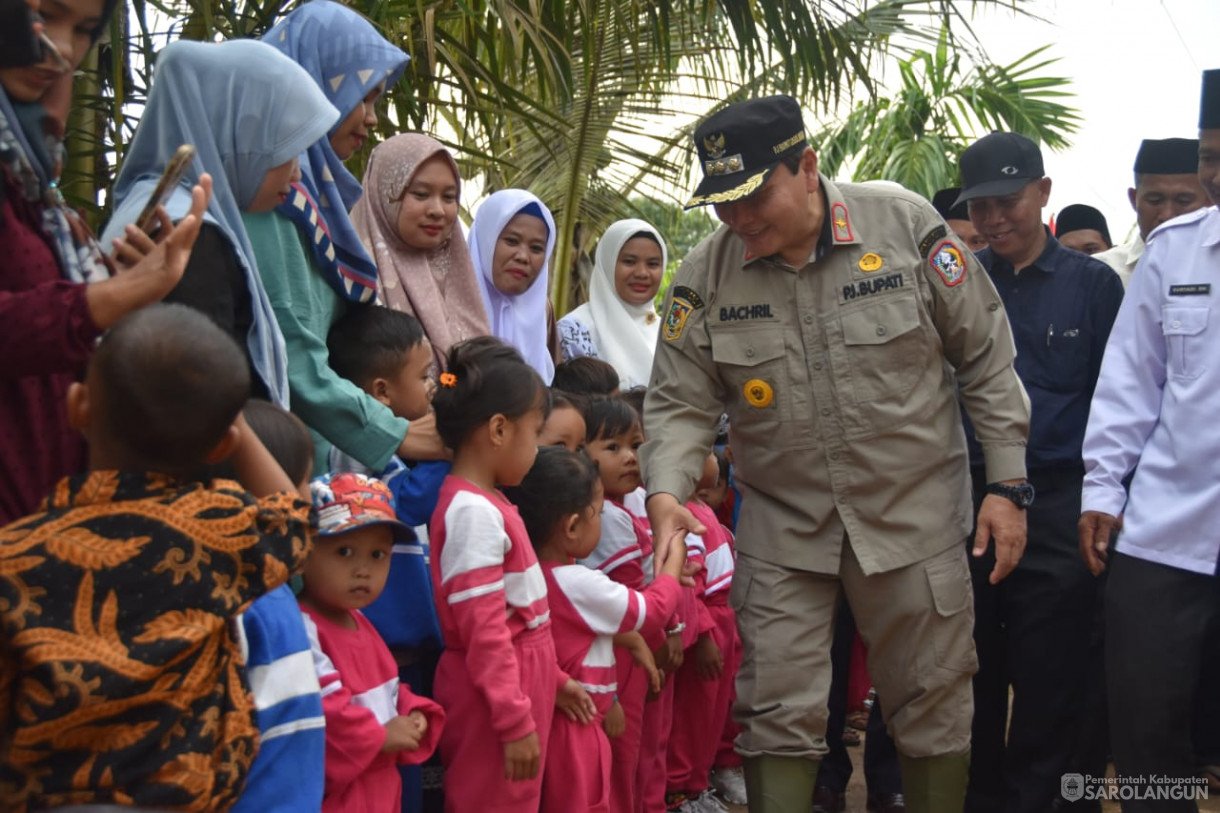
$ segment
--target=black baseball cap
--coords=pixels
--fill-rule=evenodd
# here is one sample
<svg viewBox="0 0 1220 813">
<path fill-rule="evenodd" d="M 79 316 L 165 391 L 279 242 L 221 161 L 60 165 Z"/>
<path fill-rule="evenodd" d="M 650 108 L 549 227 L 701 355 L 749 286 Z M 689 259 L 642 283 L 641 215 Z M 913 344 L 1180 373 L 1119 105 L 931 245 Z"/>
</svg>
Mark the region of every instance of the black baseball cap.
<svg viewBox="0 0 1220 813">
<path fill-rule="evenodd" d="M 799 103 L 790 96 L 779 95 L 734 103 L 707 118 L 695 129 L 694 140 L 704 178 L 684 208 L 731 202 L 747 197 L 760 189 L 787 155 L 803 151 L 808 144 L 805 133 L 802 113 Z"/>
<path fill-rule="evenodd" d="M 1037 144 L 1021 134 L 1004 132 L 993 132 L 977 141 L 965 150 L 960 157 L 959 166 L 963 190 L 955 202 L 960 204 L 976 198 L 1008 195 L 1018 191 L 1032 181 L 1042 178 L 1045 174 L 1041 152 Z"/>
<path fill-rule="evenodd" d="M 1198 166 L 1199 139 L 1170 138 L 1158 140 L 1147 139 L 1141 142 L 1134 164 L 1133 169 L 1136 174 L 1173 175 L 1178 174 L 1196 175 Z"/>
</svg>

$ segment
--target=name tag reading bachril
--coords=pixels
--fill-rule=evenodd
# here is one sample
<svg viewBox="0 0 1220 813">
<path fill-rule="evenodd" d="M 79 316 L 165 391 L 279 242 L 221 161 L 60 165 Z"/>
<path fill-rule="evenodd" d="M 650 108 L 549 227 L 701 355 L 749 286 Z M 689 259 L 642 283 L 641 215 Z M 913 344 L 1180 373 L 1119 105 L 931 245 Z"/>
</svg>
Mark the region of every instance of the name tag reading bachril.
<svg viewBox="0 0 1220 813">
<path fill-rule="evenodd" d="M 1170 285 L 1169 292 L 1169 296 L 1185 296 L 1210 295 L 1211 284 L 1203 284 L 1190 284 Z"/>
</svg>

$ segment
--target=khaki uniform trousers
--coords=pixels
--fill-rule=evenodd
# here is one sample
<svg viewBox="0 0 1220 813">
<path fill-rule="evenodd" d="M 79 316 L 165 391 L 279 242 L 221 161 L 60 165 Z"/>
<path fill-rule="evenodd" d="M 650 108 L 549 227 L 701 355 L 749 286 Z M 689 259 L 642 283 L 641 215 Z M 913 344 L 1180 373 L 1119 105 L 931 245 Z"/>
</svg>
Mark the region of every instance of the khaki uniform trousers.
<svg viewBox="0 0 1220 813">
<path fill-rule="evenodd" d="M 978 666 L 973 639 L 973 601 L 966 546 L 959 539 L 942 552 L 918 563 L 867 577 L 845 538 L 838 576 L 791 569 L 740 554 L 730 594 L 743 644 L 744 659 L 737 677 L 734 716 L 742 728 L 735 747 L 746 758 L 768 755 L 820 759 L 828 750 L 825 740 L 831 672 L 830 654 L 840 590 L 844 591 L 867 649 L 869 671 L 880 698 L 887 727 L 901 755 L 918 758 L 968 752 L 973 712 L 972 677 Z"/>
</svg>

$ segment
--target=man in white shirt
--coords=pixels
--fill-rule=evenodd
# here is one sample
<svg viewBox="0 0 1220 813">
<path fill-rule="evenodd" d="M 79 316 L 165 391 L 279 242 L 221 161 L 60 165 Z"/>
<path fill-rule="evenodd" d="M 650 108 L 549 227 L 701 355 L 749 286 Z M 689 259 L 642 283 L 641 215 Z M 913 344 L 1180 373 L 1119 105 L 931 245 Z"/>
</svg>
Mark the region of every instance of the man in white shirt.
<svg viewBox="0 0 1220 813">
<path fill-rule="evenodd" d="M 1219 535 L 1220 515 L 1220 433 L 1215 432 L 1215 417 L 1220 411 L 1220 340 L 1220 211 L 1211 206 L 1176 219 L 1153 231 L 1111 333 L 1092 403 L 1083 448 L 1085 468 L 1079 536 L 1082 555 L 1093 574 L 1110 569 L 1105 595 L 1106 665 L 1112 749 L 1117 771 L 1136 795 L 1123 803 L 1124 813 L 1195 811 L 1200 787 L 1190 729 L 1199 700 L 1217 687 L 1199 683 L 1201 661 L 1220 622 Z M 1220 199 L 1220 69 L 1203 73 L 1198 172 L 1201 184 L 1213 201 Z M 1111 532 L 1118 530 L 1115 552 L 1110 552 Z M 1148 795 L 1163 792 L 1169 797 L 1155 801 Z M 1123 481 L 1134 471 L 1128 494 Z"/>
</svg>

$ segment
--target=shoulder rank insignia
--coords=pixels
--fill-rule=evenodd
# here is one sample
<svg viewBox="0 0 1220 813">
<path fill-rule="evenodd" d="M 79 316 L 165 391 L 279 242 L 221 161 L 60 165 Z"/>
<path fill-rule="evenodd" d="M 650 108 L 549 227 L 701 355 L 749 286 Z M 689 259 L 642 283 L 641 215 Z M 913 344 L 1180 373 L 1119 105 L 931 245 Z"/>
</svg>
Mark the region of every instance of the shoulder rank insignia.
<svg viewBox="0 0 1220 813">
<path fill-rule="evenodd" d="M 947 231 L 945 225 L 938 225 L 926 234 L 919 243 L 918 249 L 921 256 L 928 256 L 930 250 L 938 241 L 942 240 L 946 237 Z"/>
<path fill-rule="evenodd" d="M 705 306 L 699 294 L 687 286 L 674 286 L 672 293 L 671 303 L 663 324 L 663 336 L 668 341 L 674 341 L 680 338 L 684 330 L 688 318 L 692 312 Z"/>
<path fill-rule="evenodd" d="M 837 202 L 832 205 L 830 214 L 832 222 L 832 230 L 834 242 L 849 242 L 854 240 L 852 229 L 850 222 L 848 210 L 845 204 L 841 202 Z"/>
<path fill-rule="evenodd" d="M 858 262 L 858 268 L 862 271 L 867 273 L 876 271 L 882 268 L 883 262 L 881 256 L 875 253 L 870 252 L 863 255 Z"/>
<path fill-rule="evenodd" d="M 947 287 L 952 287 L 961 283 L 965 279 L 966 265 L 961 253 L 957 246 L 951 240 L 943 240 L 933 251 L 928 261 Z"/>
</svg>

